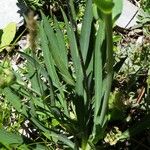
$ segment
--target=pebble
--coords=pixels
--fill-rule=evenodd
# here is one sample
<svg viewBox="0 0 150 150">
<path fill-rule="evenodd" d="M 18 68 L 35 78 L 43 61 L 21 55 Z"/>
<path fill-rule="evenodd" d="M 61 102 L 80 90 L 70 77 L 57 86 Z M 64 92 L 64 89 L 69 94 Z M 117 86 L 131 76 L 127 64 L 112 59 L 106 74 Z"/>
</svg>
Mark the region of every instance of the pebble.
<svg viewBox="0 0 150 150">
<path fill-rule="evenodd" d="M 25 5 L 21 2 L 22 3 L 18 3 L 18 0 L 0 0 L 0 29 L 4 28 L 8 23 L 13 22 L 17 23 L 17 27 L 21 27 L 19 26 L 23 25 L 24 21 L 23 17 L 23 13 L 25 13 L 27 9 Z"/>
<path fill-rule="evenodd" d="M 136 25 L 137 25 L 138 17 L 137 17 L 139 13 L 139 11 L 140 9 L 129 1 L 130 0 L 123 0 L 123 8 L 122 13 L 121 15 L 117 21 L 116 25 L 117 23 L 117 27 L 118 26 L 125 29 L 128 29 Z"/>
</svg>

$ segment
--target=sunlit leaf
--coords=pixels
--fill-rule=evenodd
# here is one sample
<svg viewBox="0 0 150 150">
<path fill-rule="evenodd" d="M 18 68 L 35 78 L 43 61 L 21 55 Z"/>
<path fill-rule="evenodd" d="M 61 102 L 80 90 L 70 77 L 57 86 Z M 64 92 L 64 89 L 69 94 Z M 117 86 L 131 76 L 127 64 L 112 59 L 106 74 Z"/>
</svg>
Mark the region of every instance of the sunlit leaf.
<svg viewBox="0 0 150 150">
<path fill-rule="evenodd" d="M 3 29 L 3 33 L 1 38 L 0 51 L 4 50 L 2 49 L 6 47 L 3 46 L 8 46 L 13 40 L 15 36 L 16 32 L 16 23 L 12 22 L 13 23 L 10 23 Z"/>
</svg>

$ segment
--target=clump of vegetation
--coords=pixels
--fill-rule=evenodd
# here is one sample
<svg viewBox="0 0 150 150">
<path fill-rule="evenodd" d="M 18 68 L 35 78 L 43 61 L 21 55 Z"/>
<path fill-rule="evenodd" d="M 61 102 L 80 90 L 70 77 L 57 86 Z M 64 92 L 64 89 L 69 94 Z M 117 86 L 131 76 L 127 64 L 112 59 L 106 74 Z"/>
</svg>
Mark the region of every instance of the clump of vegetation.
<svg viewBox="0 0 150 150">
<path fill-rule="evenodd" d="M 74 149 L 78 150 L 115 149 L 126 147 L 133 148 L 137 145 L 137 148 L 146 147 L 146 137 L 141 145 L 135 144 L 138 139 L 135 135 L 140 135 L 148 134 L 148 130 L 150 121 L 149 114 L 149 64 L 147 63 L 149 59 L 148 45 L 135 45 L 126 41 L 130 35 L 130 31 L 124 35 L 117 31 L 113 31 L 114 23 L 120 15 L 122 11 L 122 1 L 91 0 L 81 1 L 80 2 L 71 0 L 62 2 L 56 1 L 25 0 L 26 3 L 34 9 L 41 9 L 40 18 L 36 21 L 32 10 L 26 18 L 29 41 L 28 47 L 23 51 L 15 52 L 24 60 L 23 64 L 13 71 L 13 65 L 11 65 L 12 57 L 9 52 L 1 62 L 0 69 L 1 107 L 3 110 L 0 115 L 0 149 L 7 149 Z M 13 49 L 18 39 L 13 41 L 16 30 L 14 26 L 13 32 L 7 32 L 8 35 L 14 33 L 10 40 L 2 47 L 3 49 L 9 46 Z M 59 12 L 57 16 L 53 6 L 58 6 L 60 3 Z M 147 10 L 148 3 L 143 2 L 143 8 Z M 146 44 L 148 36 L 145 33 L 143 39 Z M 45 15 L 43 12 L 50 10 Z M 131 34 L 131 40 L 134 40 Z M 14 134 L 17 130 L 20 131 Z M 142 28 L 142 32 L 145 26 Z"/>
</svg>

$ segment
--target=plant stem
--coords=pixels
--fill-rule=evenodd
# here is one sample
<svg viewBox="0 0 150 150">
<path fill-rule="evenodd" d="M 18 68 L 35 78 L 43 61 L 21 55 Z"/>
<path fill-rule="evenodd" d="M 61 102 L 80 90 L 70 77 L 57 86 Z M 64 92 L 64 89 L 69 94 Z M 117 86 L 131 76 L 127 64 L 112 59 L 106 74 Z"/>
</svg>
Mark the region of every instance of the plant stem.
<svg viewBox="0 0 150 150">
<path fill-rule="evenodd" d="M 82 145 L 82 150 L 86 150 L 87 144 L 88 143 L 86 139 L 84 137 L 82 140 L 82 144 L 81 147 Z"/>
<path fill-rule="evenodd" d="M 104 14 L 104 19 L 106 27 L 105 30 L 106 28 L 106 34 L 107 50 L 107 64 L 106 68 L 107 72 L 106 83 L 106 91 L 105 93 L 103 102 L 102 107 L 100 119 L 102 125 L 104 123 L 106 112 L 107 110 L 109 97 L 111 89 L 112 82 L 113 76 L 113 61 L 114 63 L 113 56 L 113 42 L 112 38 L 113 40 L 112 33 L 113 33 L 112 26 L 112 15 L 111 13 L 109 14 Z"/>
<path fill-rule="evenodd" d="M 93 149 L 90 145 L 87 139 L 87 138 L 83 139 L 82 138 L 82 143 L 81 147 L 82 145 L 81 150 L 89 150 Z"/>
</svg>

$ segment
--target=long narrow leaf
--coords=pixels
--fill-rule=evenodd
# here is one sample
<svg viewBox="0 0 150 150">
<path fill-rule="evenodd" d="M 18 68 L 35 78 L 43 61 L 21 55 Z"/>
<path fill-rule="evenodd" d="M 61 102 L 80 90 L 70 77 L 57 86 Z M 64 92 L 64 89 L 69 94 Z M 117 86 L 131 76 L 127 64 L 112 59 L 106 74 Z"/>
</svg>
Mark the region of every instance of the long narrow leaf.
<svg viewBox="0 0 150 150">
<path fill-rule="evenodd" d="M 92 0 L 87 0 L 85 11 L 85 14 L 83 20 L 81 32 L 80 39 L 81 52 L 82 52 L 84 62 L 86 61 L 87 57 L 88 50 L 90 37 L 91 29 L 92 19 L 93 21 L 92 9 L 91 4 L 92 6 Z"/>
<path fill-rule="evenodd" d="M 58 43 L 58 45 L 61 57 L 63 58 L 64 63 L 66 67 L 67 69 L 68 67 L 68 63 L 67 52 L 67 48 L 66 48 L 64 36 L 62 31 L 59 26 L 59 24 L 56 18 L 54 18 L 54 20 L 56 31 L 56 36 Z"/>
<path fill-rule="evenodd" d="M 61 87 L 61 82 L 60 84 L 59 80 L 56 70 L 55 66 L 54 66 L 55 64 L 53 60 L 52 56 L 49 50 L 49 46 L 47 45 L 49 45 L 48 40 L 45 33 L 43 28 L 43 24 L 42 23 L 39 27 L 41 40 L 41 45 L 43 53 L 44 59 L 48 73 L 49 73 L 49 75 L 53 82 L 53 85 L 57 87 L 60 92 L 61 96 L 61 103 L 63 108 L 64 108 L 66 116 L 68 114 L 67 105 L 65 100 L 64 99 L 64 92 Z"/>
<path fill-rule="evenodd" d="M 73 149 L 74 147 L 74 145 L 72 141 L 70 140 L 65 136 L 61 134 L 58 134 L 54 132 L 49 130 L 46 128 L 41 124 L 39 123 L 41 122 L 37 122 L 39 121 L 35 118 L 31 117 L 31 121 L 41 130 L 42 130 L 44 135 L 49 139 L 51 140 L 52 137 L 54 137 L 58 139 L 63 142 L 71 148 Z"/>
<path fill-rule="evenodd" d="M 39 71 L 35 63 L 33 67 L 32 64 L 29 62 L 27 62 L 28 74 L 28 75 L 30 79 L 32 88 L 42 95 L 43 95 L 44 90 L 43 92 L 42 87 L 43 85 L 42 81 L 40 77 Z"/>
<path fill-rule="evenodd" d="M 63 43 L 58 43 L 57 40 L 56 36 L 46 17 L 42 12 L 43 24 L 43 28 L 44 26 L 45 33 L 47 36 L 49 43 L 50 52 L 56 64 L 59 69 L 65 80 L 68 84 L 74 85 L 74 82 L 69 72 L 67 67 L 69 66 L 66 67 L 64 60 L 63 55 L 61 55 L 61 51 L 64 49 L 61 49 L 59 50 L 58 44 L 62 44 Z M 65 39 L 60 39 L 63 40 Z M 59 38 L 61 38 L 60 36 Z M 61 45 L 60 46 L 61 48 Z"/>
<path fill-rule="evenodd" d="M 39 61 L 38 63 L 34 58 L 27 54 L 23 52 L 19 51 L 17 52 L 20 54 L 22 54 L 20 55 L 26 59 L 26 60 L 32 64 L 33 67 L 35 63 L 37 67 L 37 68 L 39 71 L 39 73 L 47 79 L 48 79 L 48 74 L 44 67 L 44 65 L 43 67 L 40 63 L 39 65 Z"/>
<path fill-rule="evenodd" d="M 64 19 L 67 31 L 67 33 L 69 41 L 71 53 L 72 58 L 75 69 L 76 77 L 76 91 L 79 96 L 83 96 L 83 72 L 80 58 L 79 53 L 79 52 L 76 39 L 75 36 L 75 34 L 71 25 L 69 25 L 69 22 L 66 16 L 66 15 L 62 9 L 62 12 Z"/>
<path fill-rule="evenodd" d="M 94 117 L 97 117 L 101 104 L 102 94 L 102 68 L 103 70 L 102 65 L 102 53 L 101 55 L 102 49 L 101 51 L 102 46 L 105 36 L 105 26 L 103 21 L 100 21 L 99 25 L 100 23 L 100 25 L 97 35 L 95 46 L 95 65 L 94 69 L 95 81 L 95 104 Z"/>
<path fill-rule="evenodd" d="M 93 133 L 93 137 L 94 141 L 96 141 L 101 137 L 102 131 L 102 126 L 99 119 L 100 119 L 100 114 L 99 114 L 102 103 L 102 97 L 103 85 L 102 78 L 103 80 L 102 73 L 102 69 L 103 71 L 102 64 L 102 46 L 105 36 L 105 26 L 104 22 L 99 20 L 99 26 L 100 24 L 99 28 L 96 38 L 95 48 L 94 61 L 95 61 L 94 68 L 95 84 L 95 95 L 94 112 L 94 118 Z"/>
<path fill-rule="evenodd" d="M 57 74 L 56 71 L 54 64 L 54 62 L 50 52 L 49 53 L 48 41 L 45 33 L 43 27 L 43 23 L 41 23 L 41 25 L 39 27 L 40 34 L 41 40 L 41 47 L 43 52 L 44 60 L 47 70 L 53 82 L 56 87 L 59 87 L 59 79 Z"/>
</svg>

